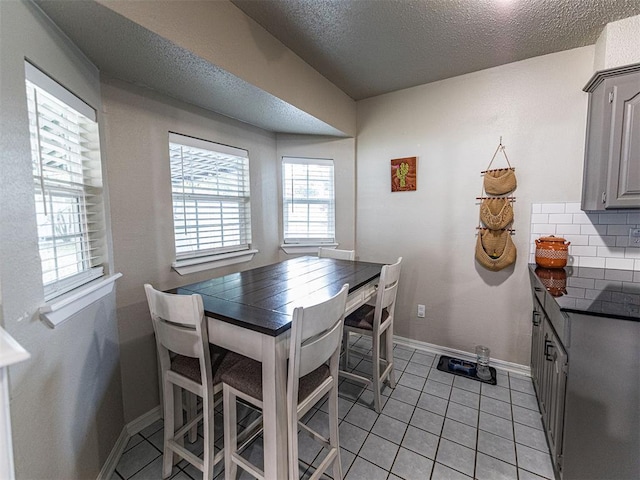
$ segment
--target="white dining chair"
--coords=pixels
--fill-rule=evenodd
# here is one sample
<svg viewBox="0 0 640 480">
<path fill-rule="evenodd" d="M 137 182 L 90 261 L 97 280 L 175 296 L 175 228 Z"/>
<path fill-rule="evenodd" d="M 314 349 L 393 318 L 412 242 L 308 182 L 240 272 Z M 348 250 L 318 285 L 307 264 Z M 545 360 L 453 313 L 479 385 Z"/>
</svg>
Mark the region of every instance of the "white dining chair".
<svg viewBox="0 0 640 480">
<path fill-rule="evenodd" d="M 291 325 L 287 389 L 287 424 L 289 479 L 299 479 L 298 448 L 298 429 L 307 434 L 324 446 L 327 453 L 310 479 L 319 478 L 329 466 L 333 464 L 333 479 L 338 480 L 342 478 L 338 432 L 338 379 L 340 348 L 348 288 L 346 283 L 337 294 L 328 300 L 311 306 L 295 308 Z M 262 365 L 258 362 L 247 358 L 223 374 L 225 465 L 225 480 L 236 479 L 238 466 L 258 479 L 265 479 L 264 472 L 258 467 L 239 455 L 236 436 L 236 408 L 237 398 L 263 409 L 262 394 Z M 323 436 L 300 421 L 303 416 L 328 393 L 329 414 L 329 439 Z M 271 414 L 263 411 L 264 416 Z"/>
<path fill-rule="evenodd" d="M 352 261 L 355 260 L 355 250 L 341 250 L 332 248 L 322 247 L 318 247 L 318 258 L 330 258 L 344 260 L 348 260 Z"/>
<path fill-rule="evenodd" d="M 173 295 L 156 290 L 150 285 L 145 283 L 145 290 L 154 328 L 158 353 L 164 405 L 164 432 L 162 477 L 167 479 L 178 460 L 174 460 L 175 456 L 182 458 L 203 472 L 203 479 L 209 479 L 213 477 L 214 466 L 224 458 L 224 451 L 214 455 L 214 395 L 222 391 L 221 374 L 245 357 L 232 352 L 211 348 L 209 341 L 202 299 L 200 295 Z M 201 419 L 203 423 L 204 451 L 202 459 L 197 456 L 184 447 L 184 437 L 187 432 L 192 432 Z M 202 399 L 202 413 L 195 416 L 195 402 L 188 401 L 187 416 L 187 423 L 183 426 L 182 390 L 195 394 Z"/>
<path fill-rule="evenodd" d="M 343 336 L 343 369 L 340 373 L 341 376 L 372 386 L 374 394 L 374 407 L 376 412 L 380 414 L 381 408 L 380 389 L 386 379 L 391 387 L 395 388 L 395 380 L 393 356 L 393 329 L 395 305 L 401 268 L 402 257 L 399 257 L 395 264 L 383 266 L 376 293 L 374 304 L 365 304 L 346 317 Z M 349 337 L 351 333 L 372 337 L 372 377 L 368 378 L 349 371 Z"/>
</svg>

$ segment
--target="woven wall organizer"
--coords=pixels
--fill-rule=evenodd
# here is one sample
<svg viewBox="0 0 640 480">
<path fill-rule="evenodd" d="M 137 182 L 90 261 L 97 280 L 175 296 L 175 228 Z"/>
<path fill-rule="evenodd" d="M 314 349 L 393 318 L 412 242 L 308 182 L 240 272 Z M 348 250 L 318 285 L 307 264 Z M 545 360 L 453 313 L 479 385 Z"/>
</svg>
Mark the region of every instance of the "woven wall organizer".
<svg viewBox="0 0 640 480">
<path fill-rule="evenodd" d="M 516 232 L 511 227 L 514 220 L 514 213 L 513 204 L 516 198 L 510 194 L 518 187 L 514 168 L 509 161 L 501 138 L 498 146 L 486 170 L 481 172 L 483 176 L 483 184 L 481 196 L 475 198 L 480 202 L 479 222 L 475 253 L 475 257 L 479 264 L 492 271 L 499 271 L 515 263 L 517 256 L 517 250 L 510 236 Z M 491 169 L 492 164 L 500 151 L 503 155 L 508 167 L 503 168 Z"/>
</svg>

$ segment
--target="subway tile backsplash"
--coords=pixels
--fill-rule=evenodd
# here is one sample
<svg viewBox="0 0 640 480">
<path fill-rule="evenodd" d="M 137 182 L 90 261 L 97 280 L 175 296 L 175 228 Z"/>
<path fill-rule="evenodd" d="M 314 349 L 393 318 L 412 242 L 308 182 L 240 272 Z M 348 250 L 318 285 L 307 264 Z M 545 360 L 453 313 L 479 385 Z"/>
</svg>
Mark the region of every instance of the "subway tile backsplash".
<svg viewBox="0 0 640 480">
<path fill-rule="evenodd" d="M 569 203 L 532 203 L 531 228 L 530 262 L 535 264 L 535 239 L 550 235 L 561 236 L 571 243 L 569 250 L 569 265 L 586 267 L 605 268 L 640 271 L 640 248 L 629 247 L 629 228 L 640 228 L 640 212 L 636 210 L 601 213 L 584 212 L 580 210 L 580 203 L 573 202 Z"/>
</svg>

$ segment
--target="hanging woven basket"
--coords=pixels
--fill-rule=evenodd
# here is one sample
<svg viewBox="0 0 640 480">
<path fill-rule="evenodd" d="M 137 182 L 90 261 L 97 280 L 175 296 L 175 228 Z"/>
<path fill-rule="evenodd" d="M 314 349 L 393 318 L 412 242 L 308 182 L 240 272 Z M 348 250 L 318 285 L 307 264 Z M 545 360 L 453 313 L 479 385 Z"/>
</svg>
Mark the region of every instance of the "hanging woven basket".
<svg viewBox="0 0 640 480">
<path fill-rule="evenodd" d="M 487 193 L 493 195 L 502 195 L 513 191 L 517 186 L 517 182 L 515 174 L 515 169 L 511 168 L 502 168 L 504 169 L 489 170 L 484 173 L 484 188 Z"/>
<path fill-rule="evenodd" d="M 477 239 L 475 255 L 477 261 L 484 267 L 493 271 L 499 271 L 509 266 L 515 262 L 517 257 L 517 251 L 510 234 L 509 230 L 491 230 L 488 229 L 479 231 Z"/>
<path fill-rule="evenodd" d="M 480 218 L 483 224 L 488 228 L 492 230 L 498 230 L 506 228 L 514 219 L 514 215 L 512 203 L 507 198 L 484 198 L 480 207 Z"/>
</svg>

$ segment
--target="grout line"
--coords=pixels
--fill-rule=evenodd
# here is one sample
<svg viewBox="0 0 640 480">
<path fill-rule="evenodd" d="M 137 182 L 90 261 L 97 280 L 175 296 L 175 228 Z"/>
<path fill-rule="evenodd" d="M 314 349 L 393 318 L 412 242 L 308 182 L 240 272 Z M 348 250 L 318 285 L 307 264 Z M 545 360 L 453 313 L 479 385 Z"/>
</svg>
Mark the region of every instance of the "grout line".
<svg viewBox="0 0 640 480">
<path fill-rule="evenodd" d="M 514 406 L 513 402 L 511 384 L 511 376 L 508 374 L 507 379 L 509 386 L 509 392 L 511 419 L 511 423 L 513 435 L 513 443 L 515 463 L 516 473 L 516 479 L 519 479 L 520 476 L 518 470 L 518 457 L 516 437 L 515 426 L 515 418 L 513 410 L 513 406 Z"/>
<path fill-rule="evenodd" d="M 435 470 L 435 466 L 437 459 L 440 447 L 445 423 L 447 418 L 446 415 L 449 409 L 449 404 L 451 400 L 451 395 L 453 391 L 453 380 L 450 388 L 449 395 L 447 399 L 447 405 L 444 413 L 443 418 L 442 426 L 438 435 L 438 440 L 435 453 L 434 454 L 434 464 L 431 473 L 430 478 L 434 477 L 433 476 L 433 471 Z M 451 468 L 450 466 L 446 465 L 447 467 Z M 431 373 L 431 369 L 429 375 L 429 377 Z M 426 388 L 426 381 L 425 386 Z"/>
</svg>

